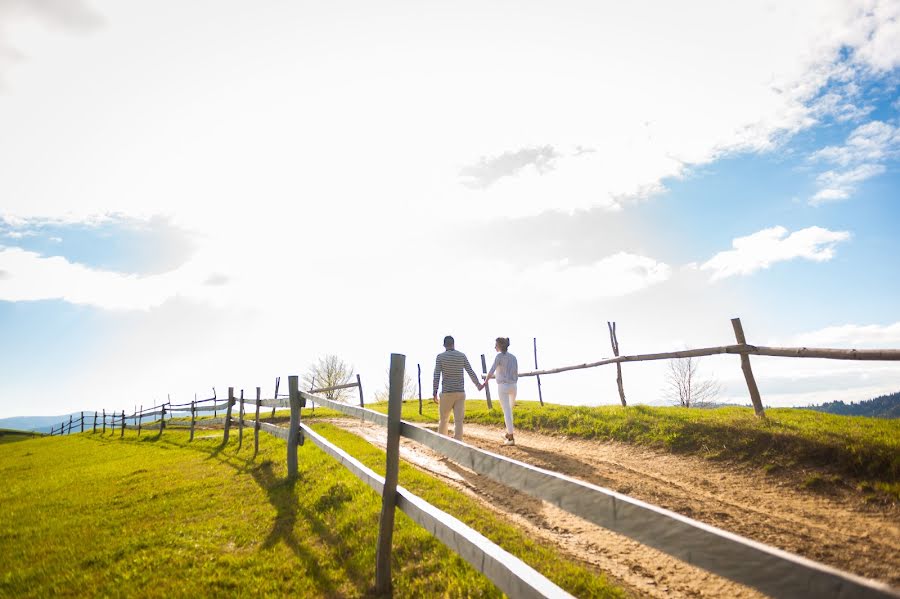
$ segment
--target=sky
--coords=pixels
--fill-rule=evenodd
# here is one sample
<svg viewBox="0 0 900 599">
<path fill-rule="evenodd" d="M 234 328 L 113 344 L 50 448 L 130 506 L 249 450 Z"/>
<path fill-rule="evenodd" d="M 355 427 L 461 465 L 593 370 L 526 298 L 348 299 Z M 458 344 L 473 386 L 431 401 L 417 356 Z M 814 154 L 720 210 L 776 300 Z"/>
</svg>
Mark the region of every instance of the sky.
<svg viewBox="0 0 900 599">
<path fill-rule="evenodd" d="M 384 388 L 391 353 L 405 354 L 412 375 L 421 364 L 424 396 L 430 396 L 434 357 L 448 333 L 478 369 L 482 352 L 491 360 L 495 336 L 509 337 L 522 369 L 549 368 L 611 357 L 607 322 L 615 321 L 622 355 L 731 344 L 731 318 L 740 317 L 751 345 L 900 349 L 900 199 L 900 1 L 720 2 L 242 2 L 231 0 L 154 3 L 114 0 L 0 0 L 0 417 L 144 406 L 224 394 L 229 386 L 272 396 L 275 377 L 303 373 L 318 357 L 334 353 L 353 365 L 369 398 Z M 860 400 L 900 390 L 899 364 L 752 357 L 764 404 L 774 407 Z M 591 405 L 619 402 L 613 367 L 542 376 L 544 401 Z M 629 403 L 657 403 L 665 396 L 665 362 L 624 364 L 624 387 Z M 750 402 L 736 355 L 704 358 L 700 374 L 723 384 L 722 402 Z M 535 380 L 522 378 L 518 397 L 537 399 Z"/>
</svg>

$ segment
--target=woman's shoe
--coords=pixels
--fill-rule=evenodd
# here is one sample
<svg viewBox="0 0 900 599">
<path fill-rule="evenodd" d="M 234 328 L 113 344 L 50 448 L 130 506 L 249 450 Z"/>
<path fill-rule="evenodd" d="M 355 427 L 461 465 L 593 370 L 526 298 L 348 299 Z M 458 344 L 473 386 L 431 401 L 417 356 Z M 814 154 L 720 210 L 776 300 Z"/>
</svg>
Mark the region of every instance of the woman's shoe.
<svg viewBox="0 0 900 599">
<path fill-rule="evenodd" d="M 515 444 L 514 436 L 511 434 L 507 434 L 505 435 L 506 439 L 503 445 L 506 446 L 514 446 Z"/>
</svg>

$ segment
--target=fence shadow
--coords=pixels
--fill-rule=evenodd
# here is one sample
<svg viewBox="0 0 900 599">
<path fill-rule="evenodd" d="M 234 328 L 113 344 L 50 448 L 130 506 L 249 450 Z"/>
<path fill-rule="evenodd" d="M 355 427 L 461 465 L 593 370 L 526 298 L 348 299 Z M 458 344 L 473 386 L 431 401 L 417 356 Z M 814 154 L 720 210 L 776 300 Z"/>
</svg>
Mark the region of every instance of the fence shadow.
<svg viewBox="0 0 900 599">
<path fill-rule="evenodd" d="M 159 431 L 153 435 L 125 438 L 124 442 L 160 443 L 205 454 L 204 460 L 215 460 L 241 474 L 248 474 L 265 493 L 268 501 L 276 511 L 270 529 L 258 550 L 271 549 L 281 541 L 294 554 L 311 581 L 316 585 L 316 596 L 335 597 L 344 595 L 339 587 L 340 582 L 317 565 L 325 557 L 312 551 L 309 546 L 303 543 L 295 531 L 298 520 L 302 520 L 311 532 L 322 541 L 320 546 L 325 546 L 326 555 L 338 556 L 347 555 L 351 548 L 345 540 L 323 516 L 329 509 L 343 503 L 342 483 L 337 483 L 315 504 L 304 503 L 299 496 L 298 487 L 302 487 L 302 480 L 282 477 L 277 474 L 272 460 L 264 459 L 257 463 L 254 457 L 244 457 L 238 454 L 237 438 L 230 439 L 227 445 L 223 443 L 210 444 L 180 443 L 168 439 Z M 369 572 L 358 571 L 347 564 L 331 562 L 330 571 L 340 569 L 342 581 L 348 581 L 365 596 L 373 596 Z M 104 439 L 119 441 L 119 437 L 107 435 Z M 252 453 L 252 444 L 240 450 Z"/>
</svg>

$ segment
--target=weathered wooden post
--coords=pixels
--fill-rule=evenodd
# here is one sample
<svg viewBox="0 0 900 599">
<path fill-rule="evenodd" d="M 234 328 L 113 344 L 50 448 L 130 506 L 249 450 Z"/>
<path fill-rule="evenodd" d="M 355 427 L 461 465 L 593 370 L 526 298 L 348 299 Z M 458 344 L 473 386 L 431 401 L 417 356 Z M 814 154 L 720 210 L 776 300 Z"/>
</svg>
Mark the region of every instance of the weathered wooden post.
<svg viewBox="0 0 900 599">
<path fill-rule="evenodd" d="M 617 385 L 621 403 L 623 407 L 627 406 L 625 397 L 623 384 L 621 362 L 616 362 L 617 374 Z M 616 323 L 608 321 L 608 325 L 613 353 L 615 357 L 619 357 L 619 349 L 616 331 Z"/>
<path fill-rule="evenodd" d="M 189 441 L 193 441 L 194 437 L 195 430 L 196 410 L 196 399 L 191 402 L 191 417 L 190 432 L 190 436 Z"/>
<path fill-rule="evenodd" d="M 225 419 L 224 428 L 223 444 L 228 442 L 230 434 L 231 418 L 232 408 L 235 402 L 233 391 L 233 387 L 228 387 L 228 394 L 227 407 Z"/>
<path fill-rule="evenodd" d="M 68 430 L 68 434 L 71 434 L 72 425 L 73 419 L 71 414 L 70 413 L 69 419 Z"/>
<path fill-rule="evenodd" d="M 126 421 L 126 415 L 124 409 L 122 412 L 122 420 L 120 432 L 120 438 L 124 438 L 125 427 Z"/>
<path fill-rule="evenodd" d="M 160 435 L 161 435 L 165 428 L 165 419 L 166 409 L 166 405 L 165 403 L 161 405 L 160 426 Z"/>
<path fill-rule="evenodd" d="M 359 393 L 360 403 L 360 407 L 364 407 L 363 391 L 362 389 L 360 375 L 357 373 L 356 375 L 357 385 Z"/>
<path fill-rule="evenodd" d="M 484 388 L 486 395 L 487 405 L 489 410 L 492 410 L 492 404 L 490 392 L 490 388 L 486 379 L 484 382 L 485 385 Z M 483 378 L 487 379 L 486 378 L 487 374 L 486 359 L 485 354 L 481 354 L 481 361 L 483 374 Z"/>
<path fill-rule="evenodd" d="M 745 351 L 740 354 L 742 369 L 748 388 L 755 413 L 758 417 L 765 417 L 765 414 L 757 384 L 752 372 L 749 356 Z M 743 345 L 747 345 L 740 318 L 733 318 L 731 321 L 737 343 Z"/>
<path fill-rule="evenodd" d="M 142 424 L 142 418 L 143 406 L 141 405 L 138 413 L 137 426 L 137 430 L 138 438 L 141 434 Z"/>
<path fill-rule="evenodd" d="M 542 397 L 542 391 L 541 386 L 540 375 L 536 375 L 537 384 L 540 404 L 542 407 L 544 404 Z M 538 370 L 538 365 L 536 345 L 536 338 L 537 337 L 533 338 L 534 348 L 534 354 L 535 370 Z"/>
<path fill-rule="evenodd" d="M 98 414 L 95 410 L 93 420 L 93 431 L 91 431 L 95 434 L 96 433 L 97 423 L 97 418 Z"/>
<path fill-rule="evenodd" d="M 105 434 L 106 426 L 106 418 L 105 409 L 103 409 L 102 414 L 102 420 L 103 418 L 102 426 L 102 430 L 101 434 Z"/>
<path fill-rule="evenodd" d="M 83 433 L 84 431 L 84 413 L 82 410 L 80 420 L 80 432 Z"/>
<path fill-rule="evenodd" d="M 277 402 L 279 393 L 280 381 L 280 377 L 276 377 L 274 398 Z M 273 404 L 271 418 L 274 419 L 276 412 L 276 406 Z"/>
<path fill-rule="evenodd" d="M 421 365 L 417 362 L 418 384 L 418 390 L 419 414 L 422 415 L 423 405 L 422 398 L 421 375 Z"/>
<path fill-rule="evenodd" d="M 389 398 L 386 455 L 386 467 L 376 557 L 376 593 L 385 594 L 391 592 L 391 553 L 399 469 L 399 445 L 402 410 L 402 394 L 405 365 L 405 354 L 391 354 L 389 381 Z"/>
<path fill-rule="evenodd" d="M 256 386 L 256 401 L 254 432 L 254 452 L 253 457 L 255 458 L 258 452 L 259 441 L 260 419 L 261 395 L 261 388 Z"/>
<path fill-rule="evenodd" d="M 289 375 L 289 384 L 290 419 L 287 446 L 287 456 L 288 478 L 296 478 L 298 474 L 298 461 L 297 450 L 299 438 L 300 411 L 302 406 L 305 402 L 301 397 L 299 391 L 299 383 L 297 375 Z"/>
<path fill-rule="evenodd" d="M 239 413 L 238 423 L 239 437 L 238 450 L 240 450 L 242 446 L 243 427 L 244 407 L 244 390 L 242 389 L 240 394 Z"/>
</svg>

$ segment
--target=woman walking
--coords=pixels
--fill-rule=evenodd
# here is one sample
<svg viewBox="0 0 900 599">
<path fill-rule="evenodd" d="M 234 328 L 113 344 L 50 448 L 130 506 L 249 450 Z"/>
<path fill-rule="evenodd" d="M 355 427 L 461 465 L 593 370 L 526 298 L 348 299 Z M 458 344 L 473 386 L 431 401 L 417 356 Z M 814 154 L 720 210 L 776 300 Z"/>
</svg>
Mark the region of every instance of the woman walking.
<svg viewBox="0 0 900 599">
<path fill-rule="evenodd" d="M 506 432 L 504 445 L 508 446 L 515 445 L 513 426 L 513 415 L 512 411 L 515 404 L 517 390 L 518 368 L 516 356 L 508 352 L 510 342 L 509 338 L 497 337 L 495 345 L 495 349 L 498 353 L 484 381 L 485 386 L 493 376 L 497 381 L 498 394 L 504 416 Z"/>
</svg>

